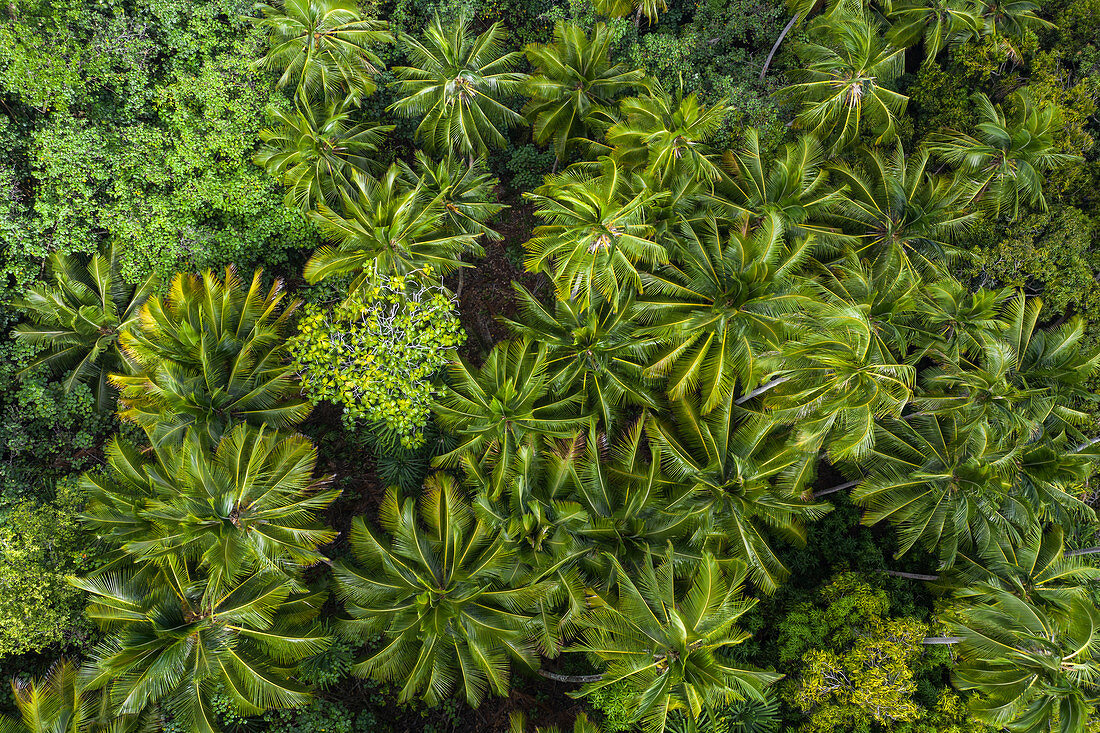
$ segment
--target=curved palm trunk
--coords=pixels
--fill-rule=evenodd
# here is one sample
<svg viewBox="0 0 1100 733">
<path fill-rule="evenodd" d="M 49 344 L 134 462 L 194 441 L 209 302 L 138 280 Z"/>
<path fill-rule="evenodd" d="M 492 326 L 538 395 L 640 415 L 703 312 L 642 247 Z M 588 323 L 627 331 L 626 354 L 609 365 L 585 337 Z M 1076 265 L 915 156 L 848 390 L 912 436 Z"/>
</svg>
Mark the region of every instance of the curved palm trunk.
<svg viewBox="0 0 1100 733">
<path fill-rule="evenodd" d="M 789 376 L 784 376 L 772 380 L 742 396 L 735 400 L 735 405 L 740 405 L 749 400 L 791 379 Z"/>
<path fill-rule="evenodd" d="M 759 79 L 763 81 L 775 53 L 783 40 L 795 23 L 799 20 L 801 13 L 796 13 L 790 20 L 784 28 L 771 49 L 768 55 L 760 73 Z"/>
<path fill-rule="evenodd" d="M 1074 450 L 1074 452 L 1079 452 L 1100 442 L 1100 437 L 1096 437 L 1077 446 Z"/>
<path fill-rule="evenodd" d="M 859 484 L 861 479 L 843 483 L 814 493 L 813 498 L 817 498 L 851 488 Z"/>
<path fill-rule="evenodd" d="M 883 573 L 890 576 L 914 580 L 927 581 L 936 581 L 941 577 L 938 575 L 923 574 L 917 573 L 909 573 L 900 571 L 888 570 L 884 570 Z"/>
<path fill-rule="evenodd" d="M 1100 547 L 1090 547 L 1092 548 L 1087 548 L 1069 551 L 1064 553 L 1063 558 L 1069 558 L 1086 555 L 1096 554 L 1100 554 Z"/>
<path fill-rule="evenodd" d="M 596 682 L 602 680 L 603 674 L 587 675 L 563 675 L 540 669 L 536 672 L 545 678 L 560 682 L 571 683 L 587 683 Z"/>
</svg>

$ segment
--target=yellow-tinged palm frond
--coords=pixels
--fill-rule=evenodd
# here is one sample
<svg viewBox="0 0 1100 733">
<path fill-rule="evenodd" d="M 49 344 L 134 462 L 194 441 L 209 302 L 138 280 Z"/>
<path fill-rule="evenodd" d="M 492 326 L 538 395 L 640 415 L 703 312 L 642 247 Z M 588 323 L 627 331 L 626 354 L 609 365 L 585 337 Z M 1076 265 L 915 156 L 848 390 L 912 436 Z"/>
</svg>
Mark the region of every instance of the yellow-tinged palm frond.
<svg viewBox="0 0 1100 733">
<path fill-rule="evenodd" d="M 240 279 L 233 267 L 227 268 L 224 279 L 211 272 L 177 275 L 168 295 L 148 299 L 138 317 L 122 335 L 119 343 L 128 363 L 128 373 L 111 375 L 111 381 L 120 391 L 120 416 L 144 428 L 153 443 L 180 442 L 186 430 L 198 431 L 207 445 L 214 446 L 233 423 L 241 421 L 259 426 L 286 427 L 305 419 L 311 408 L 302 397 L 286 353 L 285 339 L 289 318 L 298 305 L 295 301 L 284 307 L 282 282 L 276 281 L 264 294 L 261 271 L 255 271 L 250 284 Z"/>
<path fill-rule="evenodd" d="M 340 203 L 342 192 L 352 188 L 356 173 L 365 173 L 372 169 L 371 154 L 377 151 L 385 134 L 393 130 L 393 125 L 379 125 L 353 122 L 350 100 L 300 106 L 293 111 L 273 110 L 272 115 L 279 124 L 278 128 L 262 130 L 259 134 L 264 145 L 254 157 L 254 162 L 276 175 L 287 188 L 285 203 L 307 212 L 321 201 L 332 207 Z"/>
<path fill-rule="evenodd" d="M 572 170 L 550 178 L 535 192 L 524 196 L 535 203 L 535 215 L 547 222 L 535 229 L 534 236 L 523 245 L 527 253 L 525 268 L 529 271 L 546 273 L 554 282 L 559 298 L 587 306 L 602 299 L 615 305 L 630 291 L 641 292 L 643 286 L 638 264 L 654 266 L 668 261 L 665 247 L 653 240 L 654 228 L 647 220 L 647 209 L 665 195 L 645 191 L 633 191 L 625 173 L 609 158 L 601 158 L 598 175 Z"/>
<path fill-rule="evenodd" d="M 304 266 L 304 276 L 311 284 L 338 275 L 356 275 L 352 288 L 360 287 L 372 274 L 405 275 L 423 272 L 426 268 L 445 274 L 463 266 L 462 257 L 466 252 L 483 253 L 477 242 L 478 231 L 450 231 L 442 191 L 432 196 L 428 188 L 430 181 L 422 179 L 411 185 L 403 178 L 401 167 L 394 163 L 379 179 L 364 175 L 356 176 L 353 189 L 341 193 L 342 205 L 338 210 L 321 203 L 309 215 L 318 225 L 322 233 L 332 244 L 318 248 Z"/>
<path fill-rule="evenodd" d="M 1082 733 L 1100 696 L 1100 610 L 1090 598 L 1078 597 L 1055 603 L 1031 603 L 1002 590 L 993 590 L 986 601 L 968 606 L 956 614 L 948 627 L 961 639 L 958 645 L 959 662 L 953 673 L 954 685 L 960 689 L 980 693 L 971 698 L 971 710 L 978 719 L 990 724 L 1028 733 L 1053 729 L 1056 719 L 1061 731 Z"/>
<path fill-rule="evenodd" d="M 810 28 L 811 41 L 798 45 L 796 52 L 803 62 L 797 82 L 779 91 L 780 97 L 798 102 L 799 109 L 796 120 L 802 128 L 829 142 L 831 151 L 836 154 L 851 145 L 865 132 L 874 133 L 876 143 L 889 143 L 895 138 L 897 124 L 909 99 L 890 88 L 891 82 L 903 73 L 903 50 L 891 46 L 880 37 L 876 25 L 862 14 L 831 13 L 819 18 Z"/>
<path fill-rule="evenodd" d="M 138 562 L 196 561 L 208 572 L 211 584 L 230 584 L 243 575 L 261 568 L 284 576 L 287 583 L 303 591 L 299 576 L 301 569 L 325 560 L 316 548 L 333 540 L 337 534 L 320 524 L 317 516 L 335 500 L 340 491 L 325 488 L 328 480 L 314 477 L 317 451 L 302 435 L 281 435 L 242 423 L 226 434 L 212 452 L 199 435 L 193 434 L 181 445 L 167 444 L 156 447 L 149 457 L 119 438 L 108 449 L 108 472 L 87 474 L 82 481 L 90 495 L 83 519 L 103 537 Z"/>
<path fill-rule="evenodd" d="M 310 700 L 307 688 L 294 680 L 291 671 L 298 661 L 323 651 L 329 644 L 314 622 L 325 594 L 292 596 L 283 576 L 261 571 L 239 579 L 231 587 L 211 588 L 204 573 L 184 562 L 161 567 L 129 568 L 71 581 L 90 595 L 88 615 L 104 627 L 107 636 L 92 650 L 83 675 L 90 690 L 103 689 L 120 715 L 132 715 L 159 704 L 177 724 L 201 733 L 216 733 L 219 729 L 214 712 L 214 698 L 221 695 L 242 715 L 256 715 L 266 710 L 301 706 Z"/>
</svg>

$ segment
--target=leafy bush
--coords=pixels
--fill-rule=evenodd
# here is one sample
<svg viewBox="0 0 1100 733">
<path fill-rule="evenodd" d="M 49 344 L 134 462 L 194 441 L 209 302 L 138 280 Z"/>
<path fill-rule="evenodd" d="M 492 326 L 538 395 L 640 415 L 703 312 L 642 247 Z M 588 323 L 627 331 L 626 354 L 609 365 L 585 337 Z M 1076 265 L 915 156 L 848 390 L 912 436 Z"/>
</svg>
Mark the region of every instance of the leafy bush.
<svg viewBox="0 0 1100 733">
<path fill-rule="evenodd" d="M 342 705 L 321 700 L 317 700 L 307 707 L 294 710 L 282 710 L 270 711 L 264 715 L 264 720 L 268 725 L 268 733 L 313 733 L 321 731 L 328 733 L 352 733 L 357 730 L 354 726 L 354 715 Z"/>
<path fill-rule="evenodd" d="M 1094 239 L 1100 231 L 1091 219 L 1075 207 L 1052 208 L 1049 212 L 1032 214 L 999 231 L 986 227 L 979 235 L 981 243 L 975 249 L 975 257 L 965 272 L 985 287 L 1011 286 L 1042 295 L 1044 307 L 1059 315 L 1071 312 L 1079 313 L 1092 323 L 1100 322 L 1100 288 L 1093 277 L 1100 267 L 1100 258 L 1093 246 Z"/>
<path fill-rule="evenodd" d="M 518 191 L 529 191 L 542 185 L 543 177 L 551 171 L 554 160 L 554 154 L 552 149 L 540 150 L 533 144 L 528 144 L 517 147 L 509 145 L 507 152 L 508 156 L 506 166 L 511 175 L 511 189 Z"/>
<path fill-rule="evenodd" d="M 835 731 L 866 731 L 886 729 L 914 733 L 946 729 L 970 717 L 958 699 L 951 700 L 945 673 L 952 661 L 947 647 L 925 647 L 920 641 L 932 632 L 928 624 L 908 613 L 914 610 L 907 601 L 900 609 L 885 589 L 868 584 L 865 575 L 845 571 L 832 577 L 817 593 L 812 602 L 798 603 L 778 624 L 778 655 L 781 669 L 793 670 L 784 681 L 782 699 L 793 718 L 801 722 L 804 733 Z"/>
<path fill-rule="evenodd" d="M 43 650 L 46 646 L 80 644 L 89 636 L 83 616 L 83 594 L 68 584 L 65 578 L 68 574 L 88 571 L 95 566 L 94 538 L 81 531 L 76 515 L 84 501 L 73 481 L 59 483 L 56 500 L 43 504 L 28 500 L 20 502 L 0 517 L 0 656 Z"/>
<path fill-rule="evenodd" d="M 32 218 L 22 225 L 37 235 L 23 238 L 9 254 L 9 269 L 25 271 L 49 252 L 94 252 L 105 238 L 127 243 L 123 274 L 135 282 L 154 272 L 168 277 L 179 269 L 200 269 L 233 263 L 245 269 L 257 264 L 285 265 L 289 250 L 317 243 L 314 227 L 300 214 L 283 206 L 280 185 L 252 162 L 260 129 L 266 122 L 265 108 L 273 95 L 252 63 L 256 40 L 248 34 L 214 53 L 181 63 L 157 87 L 116 90 L 123 100 L 133 97 L 138 110 L 132 116 L 117 110 L 99 115 L 60 113 L 45 119 L 29 137 L 28 166 L 36 181 Z M 171 43 L 187 44 L 170 33 Z"/>
<path fill-rule="evenodd" d="M 921 640 L 928 632 L 927 626 L 911 619 L 891 619 L 860 630 L 860 635 L 841 652 L 823 649 L 811 649 L 805 654 L 803 671 L 790 690 L 791 701 L 800 709 L 810 713 L 809 722 L 802 729 L 825 733 L 858 725 L 869 718 L 881 726 L 918 719 L 923 711 L 913 699 L 916 689 L 915 664 L 922 651 Z"/>
<path fill-rule="evenodd" d="M 384 278 L 357 291 L 332 308 L 307 305 L 299 325 L 299 334 L 290 341 L 291 354 L 302 380 L 305 394 L 315 403 L 328 400 L 344 407 L 343 418 L 349 428 L 359 421 L 376 421 L 401 436 L 402 445 L 409 447 L 422 443 L 434 388 L 431 378 L 447 360 L 449 352 L 462 342 L 464 336 L 452 302 L 441 286 L 426 284 L 432 273 L 424 272 L 423 278 L 399 276 Z"/>
<path fill-rule="evenodd" d="M 603 714 L 602 729 L 607 733 L 615 733 L 632 730 L 634 726 L 635 705 L 634 701 L 635 697 L 628 685 L 619 683 L 606 686 L 589 692 L 585 697 L 586 701 Z"/>
</svg>

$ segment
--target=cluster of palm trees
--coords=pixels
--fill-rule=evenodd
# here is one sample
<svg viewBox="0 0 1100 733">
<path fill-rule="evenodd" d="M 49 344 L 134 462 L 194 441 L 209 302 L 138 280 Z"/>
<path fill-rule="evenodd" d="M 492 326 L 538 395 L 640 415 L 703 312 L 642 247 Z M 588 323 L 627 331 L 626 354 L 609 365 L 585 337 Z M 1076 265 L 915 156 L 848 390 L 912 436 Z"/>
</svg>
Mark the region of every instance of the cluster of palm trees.
<svg viewBox="0 0 1100 733">
<path fill-rule="evenodd" d="M 722 100 L 710 106 L 611 62 L 609 29 L 557 24 L 552 44 L 527 47 L 532 74 L 524 77 L 497 24 L 476 36 L 465 18 L 446 26 L 436 17 L 420 41 L 401 34 L 409 65 L 398 68 L 396 113 L 420 118 L 416 140 L 451 168 L 482 172 L 477 157 L 502 144 L 509 128 L 530 122 L 536 142 L 552 146 L 559 168 L 528 198 L 542 222 L 526 245 L 526 269 L 546 275 L 558 296 L 549 304 L 519 287 L 515 339 L 498 345 L 480 365 L 455 361 L 435 410 L 438 423 L 458 438 L 419 498 L 393 490 L 374 529 L 363 519 L 352 532 L 352 558 L 337 563 L 334 574 L 353 638 L 386 640 L 356 671 L 401 685 L 402 695 L 439 700 L 460 688 L 470 703 L 507 689 L 509 663 L 531 667 L 563 650 L 585 654 L 598 673 L 585 677 L 582 693 L 615 685 L 648 730 L 659 731 L 677 709 L 696 719 L 706 706 L 759 694 L 775 675 L 733 666 L 727 648 L 744 638 L 733 624 L 747 604 L 740 587 L 771 594 L 787 575 L 775 543 L 797 541 L 830 507 L 823 496 L 847 489 L 868 523 L 894 525 L 902 554 L 918 546 L 932 553 L 958 594 L 959 686 L 982 691 L 974 710 L 990 722 L 1048 720 L 1077 721 L 1096 688 L 1100 634 L 1077 620 L 1097 612 L 1084 587 L 1092 572 L 1052 544 L 1047 547 L 1064 592 L 1035 596 L 1036 568 L 1015 586 L 999 582 L 1006 557 L 1095 515 L 1077 495 L 1094 468 L 1094 444 L 1087 439 L 1088 378 L 1098 362 L 1081 348 L 1082 324 L 1074 319 L 1043 329 L 1040 301 L 1007 291 L 970 291 L 950 275 L 958 238 L 981 216 L 1016 216 L 1023 206 L 1043 206 L 1042 173 L 1069 160 L 1053 151 L 1055 119 L 1020 92 L 1008 115 L 984 97 L 976 99 L 981 122 L 972 134 L 946 130 L 915 151 L 864 145 L 890 143 L 906 100 L 889 87 L 905 50 L 924 35 L 927 56 L 964 37 L 971 7 L 897 7 L 888 30 L 880 17 L 850 3 L 831 7 L 811 27 L 804 78 L 781 93 L 800 104 L 796 119 L 807 134 L 768 157 L 751 129 L 738 150 L 719 156 L 707 147 L 729 110 Z M 486 234 L 492 199 L 488 181 L 457 205 L 455 192 L 406 174 L 402 186 L 375 186 L 368 170 L 358 170 L 342 216 L 388 211 L 394 197 L 421 190 L 419 210 L 462 211 L 477 225 L 442 221 L 388 240 L 389 251 L 318 203 L 337 247 L 316 254 L 362 276 L 369 267 L 456 270 L 473 243 L 447 242 L 447 263 L 437 257 L 443 237 Z M 985 641 L 983 617 L 1022 613 L 1022 602 L 1032 616 L 997 628 L 1034 656 L 1028 662 Z M 1037 19 L 1026 2 L 1010 10 L 1017 26 L 989 30 L 1008 40 Z M 1052 642 L 1037 652 L 1024 639 L 1037 618 Z M 823 467 L 846 480 L 824 490 L 814 485 Z M 608 14 L 657 13 L 643 4 L 605 9 Z"/>
<path fill-rule="evenodd" d="M 16 690 L 24 722 L 5 721 L 6 731 L 134 731 L 157 727 L 166 715 L 185 730 L 217 731 L 213 700 L 222 695 L 245 714 L 306 703 L 309 691 L 292 679 L 294 663 L 324 650 L 330 642 L 315 622 L 325 594 L 309 588 L 302 571 L 326 559 L 317 549 L 337 535 L 316 519 L 340 494 L 314 473 L 318 453 L 309 440 L 289 430 L 310 412 L 287 356 L 288 325 L 297 303 L 286 304 L 280 283 L 265 289 L 258 271 L 248 283 L 229 268 L 225 274 L 178 275 L 162 296 L 153 280 L 135 289 L 122 283 L 115 248 L 84 263 L 69 255 L 51 258 L 54 282 L 31 291 L 23 305 L 31 318 L 15 335 L 50 345 L 43 361 L 58 368 L 73 366 L 70 381 L 91 381 L 102 403 L 142 430 L 142 445 L 117 435 L 106 448 L 106 466 L 82 477 L 88 500 L 82 519 L 101 541 L 104 564 L 96 573 L 72 582 L 89 594 L 88 616 L 100 623 L 104 634 L 79 673 L 63 662 L 44 683 Z"/>
<path fill-rule="evenodd" d="M 800 101 L 804 134 L 771 156 L 748 129 L 739 148 L 721 155 L 708 147 L 728 111 L 611 63 L 609 30 L 558 23 L 553 44 L 528 47 L 529 77 L 497 24 L 476 35 L 468 21 L 433 21 L 420 40 L 401 35 L 409 66 L 398 67 L 396 113 L 420 119 L 416 138 L 429 152 L 381 171 L 371 161 L 391 126 L 362 122 L 357 107 L 382 65 L 372 47 L 394 38 L 346 0 L 285 0 L 262 9 L 272 48 L 262 62 L 294 96 L 257 159 L 286 182 L 289 202 L 316 220 L 329 241 L 304 267 L 307 281 L 345 274 L 359 288 L 378 275 L 446 273 L 468 266 L 499 207 L 482 157 L 514 128 L 531 123 L 536 141 L 553 146 L 559 168 L 527 197 L 542 223 L 525 244 L 525 266 L 554 283 L 550 304 L 518 285 L 514 335 L 475 364 L 455 358 L 434 407 L 437 423 L 457 439 L 418 493 L 391 487 L 376 518 L 354 519 L 348 556 L 330 560 L 322 550 L 335 536 L 318 518 L 338 495 L 316 472 L 316 449 L 292 429 L 308 414 L 284 351 L 294 305 L 256 276 L 179 275 L 162 297 L 154 284 L 123 287 L 112 251 L 83 263 L 55 258 L 55 283 L 28 294 L 21 336 L 51 345 L 45 361 L 97 386 L 103 402 L 143 430 L 147 445 L 112 440 L 105 470 L 88 474 L 86 520 L 110 550 L 105 568 L 77 582 L 106 633 L 79 676 L 79 694 L 113 712 L 116 729 L 136 729 L 161 713 L 191 731 L 217 731 L 214 699 L 227 699 L 245 715 L 307 701 L 294 669 L 338 633 L 368 649 L 353 671 L 433 703 L 460 694 L 471 704 L 508 691 L 513 666 L 623 697 L 645 731 L 661 733 L 675 716 L 691 722 L 730 700 L 760 700 L 778 675 L 737 663 L 734 648 L 748 637 L 736 620 L 788 577 L 780 545 L 800 542 L 831 506 L 824 497 L 847 490 L 868 523 L 893 526 L 901 555 L 919 547 L 937 559 L 931 586 L 950 598 L 945 616 L 960 658 L 955 680 L 980 719 L 1025 730 L 1081 731 L 1100 692 L 1100 612 L 1087 587 L 1100 574 L 1065 544 L 1066 531 L 1097 519 L 1080 495 L 1099 454 L 1088 432 L 1089 379 L 1100 358 L 1084 350 L 1078 318 L 1045 327 L 1040 300 L 1005 290 L 970 290 L 950 274 L 958 237 L 980 213 L 1005 216 L 1042 203 L 1042 172 L 1064 161 L 1053 153 L 1052 118 L 1020 98 L 1011 116 L 987 101 L 978 106 L 985 120 L 972 135 L 947 130 L 916 151 L 864 146 L 862 118 L 884 144 L 905 101 L 883 83 L 900 58 L 869 17 L 819 25 L 821 57 L 787 94 Z M 544 667 L 562 652 L 582 656 L 593 673 L 565 676 Z M 328 583 L 343 608 L 332 628 L 317 622 Z M 72 669 L 65 666 L 54 680 L 19 697 L 28 710 Z"/>
</svg>

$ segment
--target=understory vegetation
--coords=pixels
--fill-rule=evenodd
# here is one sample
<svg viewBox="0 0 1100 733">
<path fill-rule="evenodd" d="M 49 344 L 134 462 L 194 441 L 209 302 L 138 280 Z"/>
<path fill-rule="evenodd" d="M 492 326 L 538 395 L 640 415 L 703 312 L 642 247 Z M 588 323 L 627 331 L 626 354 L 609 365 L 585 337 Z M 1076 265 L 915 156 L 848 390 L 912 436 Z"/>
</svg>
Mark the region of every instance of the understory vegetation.
<svg viewBox="0 0 1100 733">
<path fill-rule="evenodd" d="M 994 733 L 1100 733 L 1100 406 L 1100 0 L 270 0 L 11 0 L 0 14 L 0 662 L 0 733 Z"/>
</svg>

